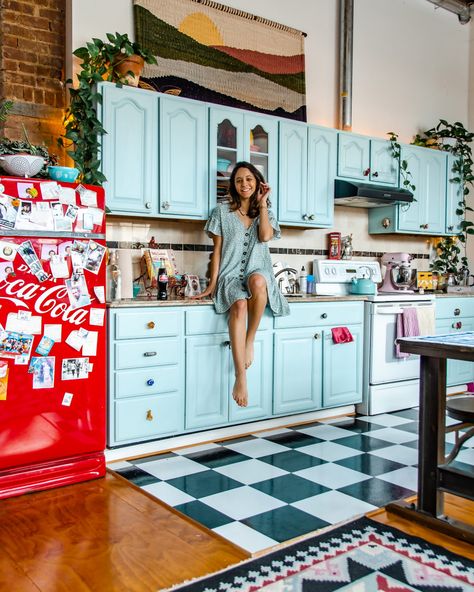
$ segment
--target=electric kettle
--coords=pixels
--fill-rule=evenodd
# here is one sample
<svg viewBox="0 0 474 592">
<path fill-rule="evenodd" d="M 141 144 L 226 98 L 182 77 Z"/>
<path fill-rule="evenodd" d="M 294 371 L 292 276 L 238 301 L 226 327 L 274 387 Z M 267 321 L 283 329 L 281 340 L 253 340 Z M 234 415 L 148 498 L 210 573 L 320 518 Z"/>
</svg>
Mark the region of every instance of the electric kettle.
<svg viewBox="0 0 474 592">
<path fill-rule="evenodd" d="M 363 278 L 352 278 L 350 285 L 350 293 L 357 295 L 376 295 L 377 291 L 375 282 L 371 279 L 362 277 Z"/>
</svg>

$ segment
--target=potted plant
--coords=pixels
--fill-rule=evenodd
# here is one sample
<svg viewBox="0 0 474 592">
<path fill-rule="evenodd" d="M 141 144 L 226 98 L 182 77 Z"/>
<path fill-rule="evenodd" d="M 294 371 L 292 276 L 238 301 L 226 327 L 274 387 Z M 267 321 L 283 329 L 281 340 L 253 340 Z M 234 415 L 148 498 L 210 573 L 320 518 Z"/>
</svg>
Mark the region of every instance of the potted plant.
<svg viewBox="0 0 474 592">
<path fill-rule="evenodd" d="M 66 112 L 64 120 L 65 133 L 58 143 L 72 150 L 67 150 L 80 172 L 79 179 L 82 182 L 101 186 L 106 179 L 100 170 L 100 136 L 106 132 L 97 116 L 96 107 L 101 101 L 101 95 L 95 91 L 95 85 L 103 80 L 124 84 L 130 84 L 132 80 L 138 82 L 138 76 L 133 70 L 133 66 L 128 60 L 133 56 L 138 56 L 140 62 L 156 63 L 156 59 L 151 52 L 130 40 L 127 34 L 107 34 L 108 43 L 96 38 L 72 52 L 75 56 L 81 59 L 80 70 L 77 76 L 77 85 L 70 88 L 70 105 Z M 68 80 L 69 85 L 73 82 Z"/>
<path fill-rule="evenodd" d="M 449 285 L 453 285 L 458 283 L 460 274 L 463 274 L 465 266 L 461 254 L 461 249 L 459 245 L 459 238 L 456 236 L 449 236 L 440 238 L 434 240 L 434 247 L 436 254 L 435 258 L 430 264 L 430 269 L 438 275 L 438 288 L 441 289 Z"/>
<path fill-rule="evenodd" d="M 21 140 L 14 140 L 4 137 L 0 138 L 0 165 L 8 174 L 16 176 L 25 176 L 32 177 L 37 176 L 44 177 L 48 177 L 48 167 L 57 164 L 57 156 L 49 154 L 46 145 L 33 145 L 30 141 L 24 124 L 22 122 L 23 134 L 24 138 Z M 0 106 L 0 121 L 5 122 L 13 106 L 13 101 L 4 100 Z"/>
</svg>

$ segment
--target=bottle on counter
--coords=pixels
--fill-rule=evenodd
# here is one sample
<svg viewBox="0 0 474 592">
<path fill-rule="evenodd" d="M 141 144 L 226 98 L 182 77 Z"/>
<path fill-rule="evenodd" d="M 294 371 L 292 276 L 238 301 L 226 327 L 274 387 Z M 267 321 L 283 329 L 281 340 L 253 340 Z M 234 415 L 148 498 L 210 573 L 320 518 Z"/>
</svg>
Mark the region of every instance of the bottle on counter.
<svg viewBox="0 0 474 592">
<path fill-rule="evenodd" d="M 166 268 L 163 262 L 161 262 L 159 267 L 157 280 L 158 282 L 157 300 L 168 300 L 168 290 L 167 292 L 168 284 L 168 277 L 167 273 Z"/>
<path fill-rule="evenodd" d="M 302 266 L 299 276 L 299 289 L 300 293 L 306 294 L 307 292 L 307 274 L 304 266 Z"/>
<path fill-rule="evenodd" d="M 307 288 L 306 293 L 309 295 L 313 295 L 314 291 L 314 275 L 310 274 L 308 274 L 307 277 Z"/>
</svg>

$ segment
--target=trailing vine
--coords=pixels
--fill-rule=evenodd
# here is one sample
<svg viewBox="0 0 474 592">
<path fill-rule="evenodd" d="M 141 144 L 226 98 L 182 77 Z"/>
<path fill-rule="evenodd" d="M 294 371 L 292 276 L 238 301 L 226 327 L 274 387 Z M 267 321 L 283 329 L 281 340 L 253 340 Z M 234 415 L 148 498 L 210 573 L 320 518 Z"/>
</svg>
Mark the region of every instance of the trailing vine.
<svg viewBox="0 0 474 592">
<path fill-rule="evenodd" d="M 402 184 L 403 188 L 411 191 L 415 193 L 416 187 L 413 181 L 412 173 L 408 170 L 408 163 L 406 159 L 401 159 L 401 147 L 398 141 L 398 134 L 394 132 L 386 132 L 389 137 L 390 145 L 392 156 L 395 160 L 399 162 L 400 172 L 402 179 Z"/>
<path fill-rule="evenodd" d="M 451 153 L 454 157 L 454 163 L 451 171 L 453 175 L 449 181 L 458 184 L 460 189 L 460 197 L 457 205 L 456 214 L 463 218 L 460 222 L 460 231 L 456 238 L 464 245 L 464 255 L 460 258 L 461 270 L 468 269 L 468 262 L 466 254 L 466 244 L 468 235 L 474 235 L 474 222 L 466 220 L 466 212 L 474 211 L 472 207 L 467 205 L 466 198 L 469 193 L 469 185 L 474 186 L 474 165 L 470 143 L 474 140 L 474 133 L 468 131 L 461 122 L 449 123 L 445 119 L 440 119 L 439 123 L 434 127 L 415 136 L 413 144 L 446 151 Z M 438 254 L 438 259 L 445 255 L 444 251 L 452 248 L 452 244 L 446 244 L 441 241 L 437 246 Z M 436 260 L 432 265 L 435 270 Z"/>
</svg>

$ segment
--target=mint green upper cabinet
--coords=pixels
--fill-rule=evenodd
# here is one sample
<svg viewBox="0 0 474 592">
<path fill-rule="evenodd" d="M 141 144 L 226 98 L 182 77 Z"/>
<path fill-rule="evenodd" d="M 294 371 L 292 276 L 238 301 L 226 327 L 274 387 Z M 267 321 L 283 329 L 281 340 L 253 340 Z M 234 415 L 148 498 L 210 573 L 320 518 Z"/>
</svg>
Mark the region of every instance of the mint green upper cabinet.
<svg viewBox="0 0 474 592">
<path fill-rule="evenodd" d="M 458 215 L 456 211 L 459 207 L 459 202 L 462 202 L 463 198 L 463 192 L 462 185 L 457 182 L 453 182 L 450 180 L 459 175 L 452 171 L 455 161 L 454 156 L 448 153 L 447 160 L 447 191 L 446 214 L 446 234 L 458 234 L 461 232 L 461 228 L 460 224 L 462 220 L 462 216 Z"/>
<path fill-rule="evenodd" d="M 386 140 L 382 140 L 370 139 L 370 167 L 369 180 L 379 184 L 384 184 L 392 186 L 397 186 L 399 181 L 399 168 L 398 161 L 393 157 L 390 142 Z"/>
<path fill-rule="evenodd" d="M 210 106 L 209 144 L 210 208 L 214 207 L 218 199 L 222 199 L 228 192 L 230 174 L 236 162 L 244 160 L 252 163 L 260 170 L 272 190 L 271 199 L 273 205 L 277 200 L 278 189 L 277 185 L 278 151 L 278 120 L 269 116 L 246 112 L 235 109 Z"/>
<path fill-rule="evenodd" d="M 369 209 L 369 233 L 374 234 L 381 233 L 440 234 L 444 234 L 446 226 L 446 212 L 447 170 L 446 153 L 431 149 L 404 144 L 401 148 L 401 160 L 407 161 L 407 169 L 411 174 L 410 180 L 415 186 L 414 201 L 410 203 L 378 208 Z"/>
<path fill-rule="evenodd" d="M 309 126 L 308 131 L 308 180 L 306 205 L 302 210 L 309 218 L 309 222 L 318 227 L 332 227 L 334 214 L 334 179 L 336 175 L 337 159 L 337 131 L 315 126 Z"/>
<path fill-rule="evenodd" d="M 308 142 L 306 125 L 293 122 L 280 121 L 279 130 L 279 187 L 278 218 L 280 222 L 302 225 L 306 222 L 304 209 L 306 205 L 307 185 L 307 152 Z"/>
<path fill-rule="evenodd" d="M 361 136 L 350 133 L 339 132 L 338 137 L 338 176 L 367 181 L 369 179 L 370 165 L 370 138 Z"/>
<path fill-rule="evenodd" d="M 204 219 L 208 218 L 208 109 L 204 103 L 165 95 L 161 95 L 159 104 L 160 116 L 159 136 L 160 154 L 160 175 L 159 214 L 168 217 Z"/>
<path fill-rule="evenodd" d="M 98 88 L 102 96 L 102 104 L 99 112 L 102 124 L 107 133 L 102 138 L 102 171 L 108 180 L 105 186 L 106 202 L 112 213 L 143 215 L 156 215 L 158 211 L 158 94 L 136 88 L 118 87 L 110 83 L 101 83 Z"/>
<path fill-rule="evenodd" d="M 398 173 L 398 162 L 393 158 L 390 144 L 388 140 L 375 139 L 346 132 L 338 132 L 338 176 L 371 183 L 397 186 L 399 178 Z"/>
</svg>

